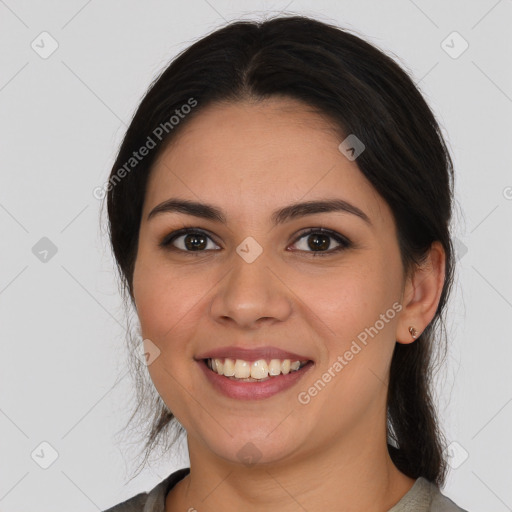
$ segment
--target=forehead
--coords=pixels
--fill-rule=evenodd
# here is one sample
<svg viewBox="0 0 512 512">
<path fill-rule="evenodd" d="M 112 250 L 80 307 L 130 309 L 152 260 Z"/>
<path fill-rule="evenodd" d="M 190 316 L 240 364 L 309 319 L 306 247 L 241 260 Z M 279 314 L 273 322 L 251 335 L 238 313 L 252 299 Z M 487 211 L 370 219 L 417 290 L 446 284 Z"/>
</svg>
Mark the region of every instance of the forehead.
<svg viewBox="0 0 512 512">
<path fill-rule="evenodd" d="M 145 212 L 171 196 L 217 204 L 230 215 L 230 210 L 237 216 L 247 216 L 266 207 L 273 209 L 298 200 L 313 200 L 326 197 L 339 197 L 355 204 L 367 213 L 370 218 L 381 218 L 386 204 L 358 168 L 356 161 L 349 161 L 337 148 L 344 137 L 333 123 L 300 102 L 289 99 L 273 99 L 260 102 L 246 102 L 217 104 L 207 107 L 185 125 L 183 130 L 162 153 L 153 166 L 146 191 Z"/>
</svg>

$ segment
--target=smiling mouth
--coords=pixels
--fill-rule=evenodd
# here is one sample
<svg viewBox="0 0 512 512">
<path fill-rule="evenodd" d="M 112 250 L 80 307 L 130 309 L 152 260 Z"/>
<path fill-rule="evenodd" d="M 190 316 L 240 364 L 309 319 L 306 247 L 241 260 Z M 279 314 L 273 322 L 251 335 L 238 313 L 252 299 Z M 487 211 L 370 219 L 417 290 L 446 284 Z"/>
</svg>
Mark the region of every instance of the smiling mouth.
<svg viewBox="0 0 512 512">
<path fill-rule="evenodd" d="M 220 358 L 208 358 L 202 360 L 212 372 L 225 377 L 231 380 L 242 382 L 263 382 L 280 376 L 299 371 L 311 361 L 309 360 L 300 361 L 298 360 L 294 361 L 290 359 L 274 359 L 268 360 L 262 359 L 251 362 L 242 359 Z"/>
</svg>

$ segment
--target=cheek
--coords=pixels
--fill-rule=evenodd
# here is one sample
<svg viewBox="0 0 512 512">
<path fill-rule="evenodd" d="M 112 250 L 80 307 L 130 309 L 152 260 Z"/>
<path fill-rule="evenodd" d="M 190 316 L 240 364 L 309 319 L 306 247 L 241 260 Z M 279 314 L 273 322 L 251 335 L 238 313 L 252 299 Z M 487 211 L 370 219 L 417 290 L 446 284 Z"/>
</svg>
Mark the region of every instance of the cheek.
<svg viewBox="0 0 512 512">
<path fill-rule="evenodd" d="M 194 389 L 195 382 L 191 377 L 191 369 L 197 364 L 193 359 L 192 348 L 188 342 L 197 325 L 194 306 L 205 292 L 194 288 L 197 284 L 189 283 L 186 277 L 156 264 L 141 261 L 136 266 L 134 273 L 134 295 L 143 338 L 151 340 L 159 349 L 159 354 L 148 367 L 148 371 L 155 388 L 165 403 L 182 424 L 186 424 L 186 418 L 194 414 L 187 400 L 190 395 L 198 396 L 199 392 Z M 188 392 L 184 393 L 184 387 Z"/>
<path fill-rule="evenodd" d="M 300 297 L 318 316 L 322 320 L 338 334 L 345 336 L 353 333 L 354 328 L 366 326 L 369 321 L 377 319 L 380 313 L 385 311 L 391 304 L 387 304 L 394 294 L 389 291 L 384 283 L 386 275 L 367 260 L 363 265 L 349 265 L 332 270 L 321 277 L 316 275 L 313 279 L 298 278 L 295 282 L 294 291 L 300 289 Z"/>
<path fill-rule="evenodd" d="M 142 330 L 143 336 L 163 342 L 170 337 L 180 338 L 174 335 L 178 331 L 182 331 L 187 322 L 191 320 L 195 313 L 195 307 L 200 299 L 205 293 L 207 288 L 201 280 L 187 275 L 183 272 L 179 272 L 174 268 L 168 268 L 161 263 L 140 260 L 135 266 L 133 284 L 136 307 Z"/>
<path fill-rule="evenodd" d="M 302 391 L 315 393 L 312 404 L 334 436 L 342 424 L 347 428 L 361 420 L 375 400 L 384 400 L 386 376 L 395 344 L 398 298 L 397 288 L 387 286 L 392 270 L 379 263 L 366 260 L 363 265 L 351 265 L 331 273 L 329 279 L 303 281 L 301 291 L 309 308 L 309 321 L 316 323 L 315 331 L 321 335 L 324 350 L 323 359 L 320 363 L 321 373 L 306 381 Z M 332 419 L 331 410 L 351 411 L 336 420 Z"/>
<path fill-rule="evenodd" d="M 143 271 L 137 269 L 134 273 L 134 294 L 137 311 L 141 326 L 143 336 L 147 338 L 154 339 L 160 338 L 166 323 L 168 330 L 172 325 L 172 318 L 167 318 L 166 311 L 169 311 L 171 304 L 168 304 L 168 298 L 171 294 L 161 294 L 165 288 L 159 278 L 157 272 L 149 270 Z"/>
<path fill-rule="evenodd" d="M 294 289 L 308 307 L 304 311 L 315 325 L 314 329 L 321 335 L 325 350 L 323 363 L 330 365 L 341 355 L 348 363 L 343 372 L 346 376 L 358 380 L 361 376 L 358 367 L 371 368 L 378 375 L 385 373 L 395 342 L 396 323 L 398 318 L 400 281 L 395 268 L 390 260 L 385 266 L 378 257 L 374 257 L 333 270 L 328 277 L 311 280 L 298 280 Z"/>
</svg>

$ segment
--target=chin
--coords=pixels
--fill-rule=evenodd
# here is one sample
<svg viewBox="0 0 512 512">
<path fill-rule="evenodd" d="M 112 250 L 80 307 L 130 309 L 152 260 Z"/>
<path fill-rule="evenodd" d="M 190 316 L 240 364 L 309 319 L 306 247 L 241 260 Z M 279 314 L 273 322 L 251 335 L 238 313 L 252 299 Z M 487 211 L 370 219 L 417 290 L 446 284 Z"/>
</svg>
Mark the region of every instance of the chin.
<svg viewBox="0 0 512 512">
<path fill-rule="evenodd" d="M 259 431 L 253 433 L 247 432 L 243 435 L 239 433 L 234 437 L 230 437 L 226 432 L 221 440 L 217 437 L 209 442 L 206 439 L 206 444 L 210 446 L 210 450 L 218 456 L 233 464 L 241 464 L 248 467 L 258 464 L 269 464 L 284 461 L 297 451 L 302 443 L 295 441 L 281 431 L 272 439 L 272 434 L 268 435 L 271 430 L 262 433 L 260 429 Z M 283 443 L 284 438 L 287 442 Z"/>
</svg>

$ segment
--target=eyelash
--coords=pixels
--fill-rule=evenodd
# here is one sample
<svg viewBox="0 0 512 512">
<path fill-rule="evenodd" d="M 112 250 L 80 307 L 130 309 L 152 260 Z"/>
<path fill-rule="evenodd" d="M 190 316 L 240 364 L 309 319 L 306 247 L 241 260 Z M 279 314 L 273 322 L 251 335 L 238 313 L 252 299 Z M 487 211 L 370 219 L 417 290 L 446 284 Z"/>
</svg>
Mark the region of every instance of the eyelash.
<svg viewBox="0 0 512 512">
<path fill-rule="evenodd" d="M 294 241 L 292 245 L 296 244 L 300 240 L 312 234 L 318 234 L 325 235 L 332 238 L 341 245 L 337 247 L 326 251 L 307 251 L 297 250 L 297 252 L 303 252 L 310 253 L 313 257 L 320 256 L 329 256 L 352 247 L 352 242 L 345 237 L 334 231 L 323 228 L 311 228 L 301 233 Z M 168 250 L 177 251 L 197 256 L 210 250 L 189 251 L 178 248 L 171 245 L 175 240 L 181 236 L 192 234 L 197 234 L 204 235 L 215 243 L 211 236 L 201 229 L 193 228 L 184 228 L 168 234 L 160 243 L 159 246 Z"/>
</svg>

